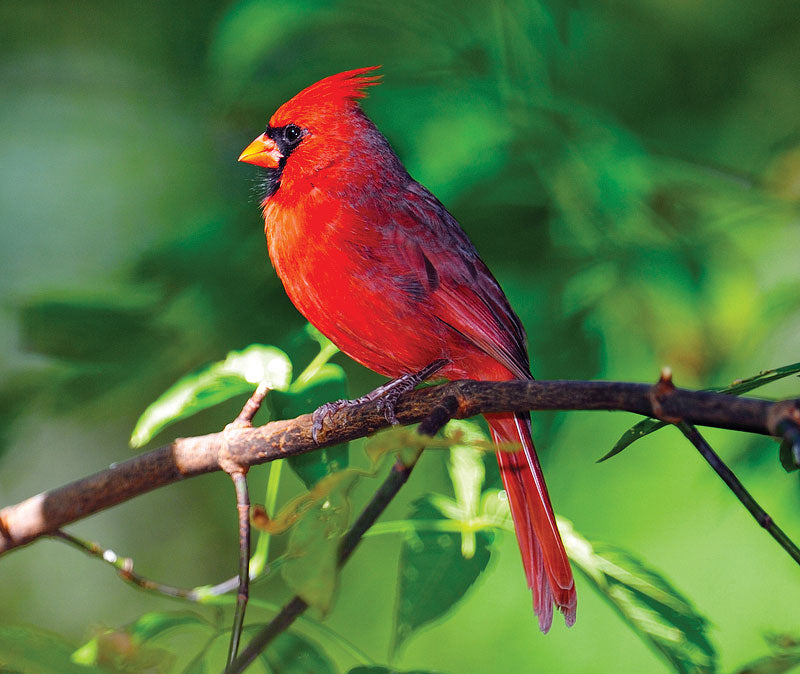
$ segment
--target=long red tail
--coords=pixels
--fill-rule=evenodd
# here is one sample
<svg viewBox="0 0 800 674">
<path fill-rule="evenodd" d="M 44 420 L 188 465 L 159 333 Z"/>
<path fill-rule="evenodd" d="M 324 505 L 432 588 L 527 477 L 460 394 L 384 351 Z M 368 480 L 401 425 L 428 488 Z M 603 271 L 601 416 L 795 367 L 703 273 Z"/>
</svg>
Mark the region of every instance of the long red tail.
<svg viewBox="0 0 800 674">
<path fill-rule="evenodd" d="M 534 610 L 538 617 L 540 630 L 546 633 L 552 624 L 553 604 L 564 614 L 567 627 L 575 623 L 577 598 L 572 572 L 557 527 L 544 479 L 531 437 L 530 420 L 527 414 L 495 414 L 486 416 L 495 442 L 522 444 L 518 452 L 498 451 L 497 457 L 504 486 L 508 495 L 511 510 L 528 584 L 533 594 Z"/>
</svg>

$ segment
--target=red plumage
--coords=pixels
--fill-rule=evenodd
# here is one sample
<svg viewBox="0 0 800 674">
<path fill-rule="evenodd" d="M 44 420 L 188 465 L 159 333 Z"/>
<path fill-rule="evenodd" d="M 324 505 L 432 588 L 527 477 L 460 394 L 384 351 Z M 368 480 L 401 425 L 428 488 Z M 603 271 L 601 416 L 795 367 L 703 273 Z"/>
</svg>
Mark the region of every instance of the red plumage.
<svg viewBox="0 0 800 674">
<path fill-rule="evenodd" d="M 356 100 L 365 96 L 364 87 L 379 83 L 378 76 L 363 76 L 375 68 L 363 68 L 328 77 L 308 87 L 279 108 L 269 121 L 268 130 L 245 150 L 239 160 L 265 167 L 267 194 L 262 204 L 270 258 L 291 300 L 301 313 L 344 352 L 370 369 L 392 378 L 419 371 L 438 359 L 448 360 L 439 374 L 451 379 L 469 378 L 483 380 L 531 379 L 524 331 L 500 287 L 457 222 L 428 190 L 411 178 L 382 135 L 362 111 Z M 529 414 L 486 415 L 495 441 L 522 444 L 520 452 L 497 452 L 502 478 L 507 491 L 528 582 L 542 631 L 549 630 L 554 604 L 564 615 L 568 626 L 575 621 L 576 597 L 572 572 L 561 541 L 531 436 Z"/>
</svg>

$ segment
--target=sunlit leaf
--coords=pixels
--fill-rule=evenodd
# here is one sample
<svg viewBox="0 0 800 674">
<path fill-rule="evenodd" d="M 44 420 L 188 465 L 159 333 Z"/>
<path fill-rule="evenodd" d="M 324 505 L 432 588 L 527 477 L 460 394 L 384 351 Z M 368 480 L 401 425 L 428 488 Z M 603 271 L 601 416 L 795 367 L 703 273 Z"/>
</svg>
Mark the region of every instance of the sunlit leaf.
<svg viewBox="0 0 800 674">
<path fill-rule="evenodd" d="M 513 532 L 513 523 L 508 501 L 507 493 L 503 490 L 493 489 L 485 491 L 481 499 L 480 512 L 480 518 L 484 521 L 494 526 L 508 530 Z"/>
<path fill-rule="evenodd" d="M 739 380 L 726 387 L 714 387 L 703 390 L 734 395 L 740 395 L 792 375 L 800 373 L 800 362 L 782 367 L 764 371 L 747 379 Z M 598 460 L 598 462 L 604 461 L 618 454 L 634 442 L 639 439 L 668 425 L 666 422 L 656 419 L 648 418 L 639 422 L 625 432 L 610 451 Z"/>
<path fill-rule="evenodd" d="M 456 502 L 461 516 L 451 519 L 469 520 L 477 516 L 480 507 L 481 489 L 485 477 L 482 452 L 471 446 L 472 442 L 484 442 L 488 439 L 475 422 L 457 420 L 449 422 L 445 430 L 446 437 L 456 440 L 460 443 L 451 447 L 448 469 L 453 485 Z M 476 553 L 476 537 L 473 531 L 469 530 L 462 533 L 461 553 L 468 560 Z"/>
<path fill-rule="evenodd" d="M 457 604 L 485 569 L 490 559 L 490 546 L 493 537 L 489 531 L 481 531 L 476 534 L 476 547 L 473 555 L 469 560 L 462 556 L 459 534 L 419 530 L 407 536 L 403 544 L 399 564 L 399 578 L 395 609 L 395 618 L 392 650 L 393 654 L 421 627 L 443 616 Z M 440 513 L 428 501 L 419 501 L 408 516 L 413 520 L 430 520 L 440 519 Z"/>
<path fill-rule="evenodd" d="M 232 397 L 254 391 L 259 382 L 267 382 L 272 390 L 287 390 L 291 376 L 291 363 L 285 353 L 274 347 L 258 345 L 252 345 L 243 350 L 230 352 L 225 360 L 216 362 L 179 380 L 146 409 L 136 424 L 130 440 L 131 447 L 141 447 L 151 440 L 157 433 L 176 421 L 218 404 Z"/>
<path fill-rule="evenodd" d="M 75 648 L 59 635 L 31 626 L 0 625 L 0 669 L 4 672 L 35 672 L 45 674 L 74 674 L 103 671 L 92 664 L 85 666 L 70 660 Z"/>
<path fill-rule="evenodd" d="M 335 473 L 321 480 L 311 492 L 313 496 L 306 506 L 302 516 L 292 527 L 286 554 L 287 561 L 281 568 L 284 579 L 292 590 L 310 605 L 325 613 L 330 609 L 338 582 L 338 555 L 340 540 L 348 525 L 350 509 L 349 492 L 362 473 L 352 469 Z"/>
<path fill-rule="evenodd" d="M 568 521 L 558 517 L 559 528 L 568 554 L 575 568 L 581 571 L 600 594 L 615 608 L 634 631 L 660 653 L 676 671 L 685 674 L 710 673 L 716 671 L 716 652 L 707 635 L 708 622 L 664 577 L 624 551 L 605 545 L 592 544 L 577 534 Z"/>
<path fill-rule="evenodd" d="M 484 469 L 481 451 L 474 448 L 473 444 L 484 443 L 488 440 L 476 422 L 457 420 L 449 422 L 445 430 L 445 436 L 459 443 L 451 446 L 448 469 L 453 485 L 456 501 L 461 507 L 464 513 L 470 516 L 477 514 L 484 477 Z"/>
<path fill-rule="evenodd" d="M 434 493 L 428 496 L 428 502 L 438 510 L 442 516 L 448 519 L 456 521 L 464 521 L 463 513 L 460 505 L 453 499 L 442 494 Z"/>
</svg>

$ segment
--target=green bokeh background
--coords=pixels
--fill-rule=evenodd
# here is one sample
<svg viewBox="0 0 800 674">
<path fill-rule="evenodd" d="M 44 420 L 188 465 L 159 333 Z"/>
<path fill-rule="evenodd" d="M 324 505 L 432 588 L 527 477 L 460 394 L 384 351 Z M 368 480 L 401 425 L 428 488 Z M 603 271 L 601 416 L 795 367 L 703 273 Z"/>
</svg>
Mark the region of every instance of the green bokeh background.
<svg viewBox="0 0 800 674">
<path fill-rule="evenodd" d="M 385 85 L 371 90 L 365 108 L 417 179 L 439 196 L 470 234 L 528 329 L 533 372 L 540 378 L 655 380 L 662 365 L 671 365 L 678 385 L 708 387 L 800 359 L 800 116 L 800 9 L 794 0 L 691 2 L 659 0 L 398 3 L 246 0 L 232 3 L 28 2 L 0 4 L 0 290 L 3 300 L 0 324 L 0 433 L 0 504 L 13 502 L 128 457 L 127 438 L 140 411 L 180 375 L 254 342 L 275 344 L 290 353 L 299 371 L 314 351 L 269 264 L 253 193 L 254 169 L 235 160 L 278 104 L 318 78 L 341 70 L 382 63 Z M 800 577 L 796 565 L 765 535 L 675 430 L 664 430 L 601 466 L 594 463 L 635 419 L 621 414 L 534 415 L 535 434 L 556 508 L 586 537 L 625 548 L 664 573 L 712 623 L 722 672 L 766 653 L 765 632 L 800 633 Z M 657 672 L 666 667 L 579 578 L 579 622 L 569 631 L 559 624 L 544 638 L 538 631 L 512 536 L 498 538 L 489 570 L 453 614 L 408 642 L 396 665 L 450 672 Z M 80 523 L 71 529 L 135 559 L 140 573 L 185 586 L 215 582 L 236 570 L 236 531 L 232 489 L 222 474 L 159 490 Z M 180 607 L 126 587 L 97 562 L 45 540 L 2 559 L 0 622 L 31 622 L 79 641 L 99 625 L 118 626 L 149 610 Z M 377 660 L 386 661 L 400 541 L 382 536 L 365 543 L 344 572 L 339 602 L 327 621 Z M 711 431 L 707 436 L 769 512 L 797 540 L 800 536 L 798 480 L 780 470 L 773 440 Z M 450 488 L 441 453 L 427 455 L 388 517 L 403 517 L 414 497 Z M 159 440 L 218 429 L 234 416 L 239 400 L 166 430 Z M 356 395 L 382 380 L 339 355 Z M 288 593 L 278 579 L 258 589 L 277 603 Z M 797 379 L 763 390 L 768 395 L 798 395 Z M 260 500 L 267 468 L 250 474 L 256 500 Z M 286 479 L 281 494 L 284 501 L 299 489 L 298 480 Z M 361 503 L 374 485 L 365 484 L 354 497 Z"/>
</svg>

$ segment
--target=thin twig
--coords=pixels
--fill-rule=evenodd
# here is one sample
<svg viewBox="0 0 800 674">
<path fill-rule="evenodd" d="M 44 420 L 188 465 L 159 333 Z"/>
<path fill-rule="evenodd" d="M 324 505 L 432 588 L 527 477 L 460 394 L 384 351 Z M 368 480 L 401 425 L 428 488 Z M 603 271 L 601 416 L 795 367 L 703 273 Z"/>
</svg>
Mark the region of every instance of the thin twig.
<svg viewBox="0 0 800 674">
<path fill-rule="evenodd" d="M 231 593 L 239 587 L 239 575 L 234 576 L 212 586 L 200 586 L 192 588 L 184 588 L 160 583 L 149 579 L 133 571 L 134 567 L 134 562 L 132 558 L 119 556 L 112 550 L 102 547 L 98 543 L 79 538 L 63 530 L 58 530 L 51 535 L 55 538 L 65 542 L 87 554 L 94 557 L 116 569 L 120 578 L 138 588 L 146 591 L 165 596 L 203 604 L 210 603 L 209 599 Z M 268 576 L 263 571 L 258 574 L 250 572 L 250 583 L 263 580 Z M 270 571 L 280 565 L 282 558 L 273 559 L 269 566 Z"/>
<path fill-rule="evenodd" d="M 730 469 L 711 447 L 695 427 L 685 422 L 678 422 L 676 425 L 681 431 L 693 444 L 704 458 L 757 521 L 799 565 L 800 563 L 800 551 L 784 532 L 755 500 Z"/>
<path fill-rule="evenodd" d="M 226 444 L 224 455 L 220 461 L 222 467 L 230 476 L 235 487 L 239 540 L 239 564 L 237 596 L 227 658 L 227 665 L 231 664 L 237 656 L 242 633 L 249 594 L 251 529 L 250 522 L 250 501 L 246 475 L 248 467 L 240 465 L 235 455 L 231 456 Z M 224 430 L 225 435 L 234 429 L 248 428 L 252 427 L 252 422 L 270 389 L 266 382 L 262 381 L 250 397 L 235 420 Z"/>
<path fill-rule="evenodd" d="M 166 585 L 148 579 L 133 571 L 133 560 L 128 557 L 120 557 L 110 549 L 104 548 L 93 542 L 82 539 L 62 530 L 57 530 L 52 536 L 67 543 L 80 550 L 107 563 L 116 569 L 120 578 L 142 589 L 175 598 L 186 599 L 192 601 L 197 601 L 193 590 Z"/>
<path fill-rule="evenodd" d="M 250 502 L 246 476 L 245 472 L 235 472 L 230 474 L 235 487 L 239 525 L 239 566 L 237 599 L 232 628 L 227 661 L 227 666 L 233 662 L 238 652 L 249 594 L 250 532 Z"/>
<path fill-rule="evenodd" d="M 389 474 L 352 526 L 343 537 L 339 547 L 338 568 L 343 567 L 367 531 L 375 522 L 407 481 L 422 452 L 422 445 L 405 459 L 396 461 Z M 272 640 L 291 626 L 294 621 L 306 611 L 308 603 L 297 595 L 287 603 L 276 617 L 253 637 L 236 660 L 225 669 L 226 674 L 236 674 L 243 671 L 260 653 L 264 651 Z M 453 417 L 458 408 L 458 400 L 451 396 L 442 400 L 422 422 L 417 430 L 421 436 L 432 437 Z"/>
<path fill-rule="evenodd" d="M 66 543 L 116 569 L 120 578 L 137 588 L 145 591 L 195 603 L 221 605 L 218 601 L 208 602 L 209 598 L 230 593 L 238 588 L 238 575 L 211 587 L 203 586 L 191 589 L 169 586 L 149 580 L 133 572 L 133 559 L 119 556 L 111 550 L 63 531 L 54 532 L 53 537 Z M 341 635 L 325 625 L 305 616 L 299 618 L 304 621 L 307 629 L 317 631 L 333 640 L 354 659 L 364 664 L 375 664 L 373 659 Z M 281 609 L 267 601 L 250 598 L 248 606 L 254 605 L 262 609 L 277 614 Z M 251 573 L 251 583 L 255 578 Z M 259 580 L 265 577 L 260 575 Z"/>
<path fill-rule="evenodd" d="M 264 381 L 259 384 L 254 392 L 245 404 L 236 419 L 234 420 L 233 425 L 237 427 L 251 427 L 253 419 L 261 407 L 266 396 L 270 390 L 268 383 Z"/>
</svg>

